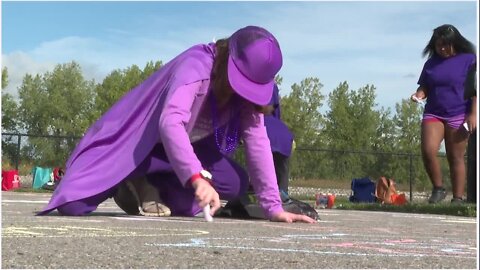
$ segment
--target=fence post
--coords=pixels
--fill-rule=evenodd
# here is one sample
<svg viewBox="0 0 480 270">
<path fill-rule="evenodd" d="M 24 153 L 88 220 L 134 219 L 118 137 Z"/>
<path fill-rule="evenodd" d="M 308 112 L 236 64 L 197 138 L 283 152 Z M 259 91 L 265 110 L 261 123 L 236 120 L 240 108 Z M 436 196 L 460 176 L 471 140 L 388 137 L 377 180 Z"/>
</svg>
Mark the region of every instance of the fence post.
<svg viewBox="0 0 480 270">
<path fill-rule="evenodd" d="M 19 168 L 19 163 L 20 149 L 21 139 L 21 135 L 17 135 L 18 137 L 17 144 L 17 148 L 15 160 L 15 168 L 18 172 Z"/>
<path fill-rule="evenodd" d="M 410 153 L 409 156 L 410 170 L 409 174 L 410 190 L 410 202 L 412 202 L 413 198 L 413 160 L 412 153 Z"/>
<path fill-rule="evenodd" d="M 477 160 L 476 151 L 477 147 L 476 138 L 476 131 L 471 134 L 468 142 L 467 155 L 467 202 L 476 203 L 477 199 L 477 180 L 476 176 L 477 172 Z"/>
</svg>

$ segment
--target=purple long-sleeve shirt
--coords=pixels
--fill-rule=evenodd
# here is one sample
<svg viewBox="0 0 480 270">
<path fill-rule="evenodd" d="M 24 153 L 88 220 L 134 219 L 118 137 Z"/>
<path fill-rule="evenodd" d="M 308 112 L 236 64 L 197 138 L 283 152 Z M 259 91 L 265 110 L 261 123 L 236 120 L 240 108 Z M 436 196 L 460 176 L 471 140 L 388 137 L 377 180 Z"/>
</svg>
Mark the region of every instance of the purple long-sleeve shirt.
<svg viewBox="0 0 480 270">
<path fill-rule="evenodd" d="M 173 168 L 183 185 L 185 185 L 193 174 L 198 173 L 203 167 L 194 152 L 189 135 L 185 128 L 192 119 L 191 108 L 199 93 L 203 93 L 209 87 L 210 80 L 202 81 L 182 86 L 172 95 L 165 106 L 160 119 L 159 129 L 161 141 L 164 146 L 166 153 Z M 272 154 L 269 145 L 270 144 L 265 128 L 263 115 L 255 111 L 253 105 L 243 101 L 240 119 L 240 124 L 241 136 L 245 144 L 247 167 L 251 182 L 258 196 L 260 204 L 265 211 L 268 217 L 283 210 L 279 196 L 274 167 Z M 197 119 L 204 119 L 209 117 L 200 114 L 193 117 Z M 224 120 L 228 115 L 228 110 L 218 117 Z M 207 110 L 201 110 L 200 113 L 210 112 Z M 203 97 L 201 102 L 207 102 Z M 195 132 L 195 127 L 190 132 Z M 209 134 L 213 133 L 210 128 Z"/>
</svg>

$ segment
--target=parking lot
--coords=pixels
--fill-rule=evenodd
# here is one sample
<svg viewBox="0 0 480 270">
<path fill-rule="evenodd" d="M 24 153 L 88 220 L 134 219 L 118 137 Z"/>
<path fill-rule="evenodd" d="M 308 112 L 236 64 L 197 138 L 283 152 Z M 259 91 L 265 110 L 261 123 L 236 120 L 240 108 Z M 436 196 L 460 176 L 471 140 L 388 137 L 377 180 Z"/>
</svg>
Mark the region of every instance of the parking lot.
<svg viewBox="0 0 480 270">
<path fill-rule="evenodd" d="M 475 218 L 433 215 L 324 209 L 319 210 L 321 220 L 316 224 L 297 224 L 276 223 L 263 220 L 245 220 L 216 218 L 212 224 L 200 218 L 172 217 L 164 218 L 151 218 L 125 215 L 112 200 L 105 201 L 92 215 L 84 217 L 64 217 L 53 213 L 47 216 L 34 216 L 49 200 L 51 194 L 33 193 L 2 192 L 2 268 L 192 268 L 380 268 L 425 268 L 477 269 L 477 223 Z"/>
</svg>

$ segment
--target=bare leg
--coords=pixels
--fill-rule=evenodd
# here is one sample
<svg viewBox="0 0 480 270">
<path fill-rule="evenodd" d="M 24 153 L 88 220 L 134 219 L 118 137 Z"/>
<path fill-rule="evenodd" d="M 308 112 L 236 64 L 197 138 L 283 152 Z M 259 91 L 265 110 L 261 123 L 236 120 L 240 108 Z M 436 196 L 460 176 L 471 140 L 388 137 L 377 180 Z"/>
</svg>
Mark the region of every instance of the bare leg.
<svg viewBox="0 0 480 270">
<path fill-rule="evenodd" d="M 447 158 L 449 165 L 452 188 L 453 198 L 463 198 L 465 186 L 466 173 L 464 155 L 466 150 L 466 146 L 468 139 L 468 133 L 461 129 L 455 129 L 446 125 L 445 130 L 445 142 Z"/>
<path fill-rule="evenodd" d="M 443 187 L 442 175 L 439 161 L 437 156 L 441 143 L 444 138 L 444 123 L 439 121 L 430 121 L 422 123 L 421 132 L 421 147 L 422 155 L 424 166 L 432 184 L 434 188 L 438 188 Z"/>
</svg>

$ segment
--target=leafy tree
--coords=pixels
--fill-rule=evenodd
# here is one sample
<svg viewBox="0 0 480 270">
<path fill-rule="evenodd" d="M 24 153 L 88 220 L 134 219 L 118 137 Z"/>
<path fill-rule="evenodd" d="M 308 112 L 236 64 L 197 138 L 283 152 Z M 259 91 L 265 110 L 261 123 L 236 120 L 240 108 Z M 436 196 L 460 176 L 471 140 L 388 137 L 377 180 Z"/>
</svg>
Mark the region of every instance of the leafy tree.
<svg viewBox="0 0 480 270">
<path fill-rule="evenodd" d="M 17 104 L 14 99 L 12 95 L 4 92 L 4 90 L 8 85 L 8 72 L 7 68 L 3 68 L 2 71 L 2 132 L 15 132 L 17 129 Z"/>
<path fill-rule="evenodd" d="M 348 171 L 346 173 L 339 176 L 348 178 L 368 175 L 371 166 L 376 158 L 373 155 L 364 153 L 351 154 L 345 154 L 346 152 L 357 151 L 367 151 L 373 149 L 380 124 L 380 113 L 373 108 L 377 105 L 375 101 L 376 96 L 375 91 L 375 87 L 368 85 L 355 91 L 349 89 L 347 82 L 343 82 L 329 94 L 329 105 L 330 109 L 327 113 L 324 131 L 329 149 L 342 150 L 347 151 L 344 153 L 337 154 L 331 159 L 333 163 L 329 167 L 334 172 Z"/>
<path fill-rule="evenodd" d="M 8 70 L 5 66 L 3 69 L 2 67 L 2 79 L 1 84 L 2 90 L 6 88 L 8 85 Z"/>
<path fill-rule="evenodd" d="M 322 85 L 317 78 L 308 77 L 304 79 L 301 83 L 292 85 L 292 90 L 288 96 L 282 97 L 281 102 L 282 114 L 282 118 L 294 135 L 296 145 L 300 148 L 311 148 L 318 144 L 321 140 L 321 135 L 320 131 L 323 124 L 323 117 L 320 111 L 325 97 L 321 92 Z M 293 179 L 298 178 L 308 179 L 314 177 L 321 168 L 318 167 L 318 152 L 305 151 L 297 151 L 292 155 L 291 162 L 291 176 Z"/>
<path fill-rule="evenodd" d="M 30 137 L 28 145 L 23 148 L 24 154 L 33 159 L 39 166 L 57 166 L 63 164 L 78 140 L 75 136 L 82 134 L 90 124 L 88 120 L 92 110 L 93 100 L 94 81 L 86 81 L 83 76 L 79 65 L 74 62 L 57 65 L 52 72 L 34 76 L 27 74 L 24 78 L 22 84 L 19 88 L 20 104 L 20 118 L 22 127 L 27 133 L 36 135 L 73 136 L 67 139 L 57 138 L 56 140 Z"/>
<path fill-rule="evenodd" d="M 12 95 L 4 92 L 4 90 L 8 85 L 8 70 L 5 66 L 2 70 L 2 100 L 1 104 L 2 108 L 2 132 L 13 133 L 17 132 L 18 128 L 18 116 L 17 109 L 18 111 L 18 106 L 15 100 Z M 2 160 L 6 162 L 11 162 L 15 159 L 16 155 L 17 143 L 17 136 L 7 136 L 2 135 Z"/>
<path fill-rule="evenodd" d="M 283 81 L 283 77 L 279 76 L 281 75 L 276 75 L 275 78 L 275 83 L 276 83 L 278 87 L 280 87 Z"/>
<path fill-rule="evenodd" d="M 379 126 L 377 127 L 376 134 L 374 138 L 372 138 L 372 150 L 376 151 L 380 151 L 389 152 L 393 151 L 395 146 L 394 141 L 395 143 L 395 124 L 392 118 L 392 114 L 390 108 L 386 109 L 382 107 L 379 112 Z"/>
<path fill-rule="evenodd" d="M 393 119 L 396 128 L 395 132 L 396 136 L 396 147 L 397 151 L 408 153 L 410 152 L 415 153 L 420 153 L 420 134 L 421 122 L 423 110 L 418 104 L 405 99 L 403 99 L 400 104 L 397 103 L 395 107 L 396 109 L 396 114 Z"/>
<path fill-rule="evenodd" d="M 311 77 L 303 80 L 300 85 L 296 84 L 292 85 L 292 90 L 288 96 L 282 97 L 281 101 L 282 115 L 283 120 L 295 135 L 295 140 L 297 145 L 305 146 L 305 147 L 314 145 L 319 135 L 319 132 L 323 122 L 323 117 L 319 109 L 322 107 L 325 96 L 321 94 L 321 88 L 323 87 L 318 78 L 311 78 Z"/>
<path fill-rule="evenodd" d="M 394 122 L 392 118 L 390 109 L 385 109 L 382 107 L 379 112 L 379 126 L 377 127 L 376 134 L 374 138 L 372 138 L 372 151 L 379 153 L 375 155 L 375 162 L 370 166 L 366 169 L 367 174 L 376 177 L 382 176 L 393 177 L 396 166 L 394 162 L 405 157 L 393 155 L 392 156 L 392 152 L 395 152 L 396 137 L 395 134 L 395 126 Z"/>
<path fill-rule="evenodd" d="M 398 182 L 405 181 L 410 178 L 410 172 L 414 178 L 412 180 L 419 186 L 428 186 L 428 177 L 423 168 L 423 164 L 421 158 L 417 156 L 421 155 L 420 145 L 421 123 L 423 108 L 417 104 L 407 99 L 403 99 L 401 102 L 396 104 L 396 114 L 393 119 L 395 126 L 395 151 L 412 154 L 412 156 L 402 157 L 403 163 L 399 160 L 391 162 L 396 165 L 397 175 L 401 175 L 403 179 L 397 179 Z M 410 170 L 414 170 L 411 173 Z"/>
<path fill-rule="evenodd" d="M 91 121 L 92 122 L 99 118 L 104 113 L 127 92 L 137 86 L 162 66 L 162 62 L 158 61 L 154 63 L 150 60 L 145 66 L 142 71 L 138 66 L 134 65 L 123 70 L 118 69 L 113 71 L 105 78 L 101 84 L 97 85 L 95 90 L 96 96 L 94 110 Z"/>
</svg>

